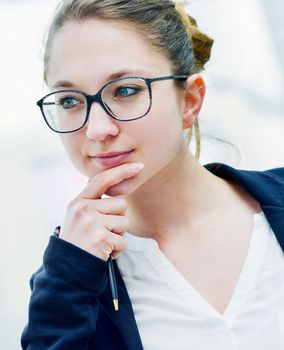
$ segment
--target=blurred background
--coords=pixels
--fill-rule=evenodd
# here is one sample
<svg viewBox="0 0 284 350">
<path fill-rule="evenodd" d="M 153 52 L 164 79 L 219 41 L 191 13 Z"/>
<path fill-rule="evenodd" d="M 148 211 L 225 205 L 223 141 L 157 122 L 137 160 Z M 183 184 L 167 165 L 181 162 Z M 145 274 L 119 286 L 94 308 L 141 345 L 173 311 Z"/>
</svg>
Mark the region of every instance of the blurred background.
<svg viewBox="0 0 284 350">
<path fill-rule="evenodd" d="M 30 293 L 28 283 L 31 274 L 41 263 L 42 254 L 52 231 L 62 220 L 67 203 L 80 191 L 87 180 L 75 171 L 64 153 L 58 137 L 47 128 L 35 103 L 46 91 L 42 78 L 42 38 L 50 17 L 58 1 L 18 0 L 0 0 L 0 37 L 1 53 L 0 64 L 1 80 L 0 87 L 1 109 L 0 113 L 1 207 L 0 213 L 1 237 L 0 271 L 1 277 L 0 300 L 0 349 L 20 350 L 19 338 L 27 319 L 27 308 Z M 207 83 L 207 95 L 200 119 L 202 139 L 201 163 L 223 162 L 238 168 L 259 170 L 284 166 L 284 30 L 283 21 L 284 5 L 283 0 L 194 0 L 189 3 L 188 12 L 197 19 L 201 29 L 215 39 L 211 61 L 203 75 Z"/>
</svg>

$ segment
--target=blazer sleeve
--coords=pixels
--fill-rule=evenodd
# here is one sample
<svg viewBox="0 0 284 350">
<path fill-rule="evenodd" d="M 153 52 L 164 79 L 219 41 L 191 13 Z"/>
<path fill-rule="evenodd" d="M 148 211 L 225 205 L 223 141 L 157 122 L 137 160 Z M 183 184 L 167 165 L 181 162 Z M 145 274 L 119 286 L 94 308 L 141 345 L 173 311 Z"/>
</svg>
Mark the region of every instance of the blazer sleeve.
<svg viewBox="0 0 284 350">
<path fill-rule="evenodd" d="M 31 288 L 32 292 L 29 307 L 29 318 L 28 323 L 22 334 L 21 341 L 22 349 L 27 350 L 60 350 L 64 349 L 73 350 L 83 350 L 88 349 L 88 345 L 95 331 L 99 308 L 97 301 L 97 297 L 103 293 L 107 283 L 106 272 L 107 262 L 94 256 L 72 244 L 54 236 L 51 236 L 43 257 L 43 265 L 31 278 Z"/>
</svg>

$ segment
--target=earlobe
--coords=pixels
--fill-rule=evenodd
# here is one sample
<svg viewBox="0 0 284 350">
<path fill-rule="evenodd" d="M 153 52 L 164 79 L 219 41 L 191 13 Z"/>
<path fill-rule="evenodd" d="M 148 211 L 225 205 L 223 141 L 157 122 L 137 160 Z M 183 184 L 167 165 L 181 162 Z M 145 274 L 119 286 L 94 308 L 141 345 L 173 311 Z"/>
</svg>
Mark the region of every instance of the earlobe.
<svg viewBox="0 0 284 350">
<path fill-rule="evenodd" d="M 186 91 L 184 95 L 183 123 L 183 128 L 186 129 L 191 128 L 194 124 L 194 123 L 197 118 L 202 106 L 206 90 L 206 87 L 203 79 L 199 74 L 194 74 L 187 79 L 186 86 Z"/>
</svg>

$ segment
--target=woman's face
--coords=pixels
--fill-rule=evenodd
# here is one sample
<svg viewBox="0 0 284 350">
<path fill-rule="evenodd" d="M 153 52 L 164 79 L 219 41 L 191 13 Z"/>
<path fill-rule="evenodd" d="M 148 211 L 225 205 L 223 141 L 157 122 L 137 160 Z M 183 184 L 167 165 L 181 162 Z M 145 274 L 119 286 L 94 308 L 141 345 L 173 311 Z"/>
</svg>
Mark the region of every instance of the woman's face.
<svg viewBox="0 0 284 350">
<path fill-rule="evenodd" d="M 111 195 L 127 195 L 131 193 L 156 174 L 161 173 L 170 166 L 181 151 L 183 146 L 183 90 L 177 88 L 173 80 L 152 83 L 153 102 L 151 110 L 145 117 L 133 121 L 123 122 L 112 119 L 98 103 L 93 103 L 91 108 L 88 122 L 85 127 L 76 132 L 68 134 L 60 134 L 63 144 L 72 162 L 81 173 L 90 178 L 106 169 L 123 163 L 134 162 L 144 162 L 144 170 L 137 176 L 113 187 Z M 83 91 L 89 94 L 95 94 L 105 84 L 114 78 L 136 76 L 150 78 L 171 75 L 171 67 L 169 61 L 163 56 L 159 54 L 133 30 L 120 24 L 91 19 L 80 23 L 74 22 L 67 22 L 55 36 L 51 49 L 49 69 L 47 77 L 48 85 L 51 91 L 55 91 L 63 89 L 74 89 Z M 118 152 L 127 152 L 131 152 L 117 164 L 107 164 L 95 157 L 101 153 Z"/>
</svg>

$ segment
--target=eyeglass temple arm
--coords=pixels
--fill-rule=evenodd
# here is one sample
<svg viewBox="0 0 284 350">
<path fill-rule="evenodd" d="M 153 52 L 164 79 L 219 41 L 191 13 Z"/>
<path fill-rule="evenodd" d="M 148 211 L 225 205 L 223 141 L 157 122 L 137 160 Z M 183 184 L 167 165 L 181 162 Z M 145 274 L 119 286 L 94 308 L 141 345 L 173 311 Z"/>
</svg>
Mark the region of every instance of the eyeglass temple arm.
<svg viewBox="0 0 284 350">
<path fill-rule="evenodd" d="M 174 79 L 187 79 L 188 77 L 188 75 L 172 75 L 168 76 L 155 78 L 150 79 L 152 78 L 144 79 L 149 83 L 157 81 L 160 81 Z"/>
</svg>

